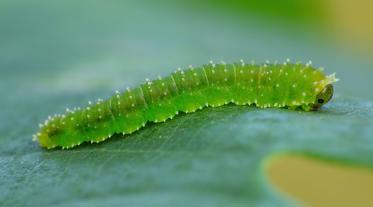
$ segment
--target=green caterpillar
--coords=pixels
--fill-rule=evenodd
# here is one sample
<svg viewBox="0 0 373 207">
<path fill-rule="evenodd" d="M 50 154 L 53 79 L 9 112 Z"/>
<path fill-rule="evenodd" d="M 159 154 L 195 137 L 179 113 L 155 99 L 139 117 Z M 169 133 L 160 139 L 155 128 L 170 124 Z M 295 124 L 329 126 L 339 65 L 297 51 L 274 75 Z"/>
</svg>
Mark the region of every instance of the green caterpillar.
<svg viewBox="0 0 373 207">
<path fill-rule="evenodd" d="M 313 68 L 310 63 L 304 64 L 299 63 L 293 64 L 288 61 L 282 64 L 265 62 L 265 64 L 245 64 L 242 60 L 238 63 L 230 64 L 223 63 L 217 64 L 211 63 L 197 68 L 190 67 L 185 70 L 179 69 L 169 76 L 151 81 L 147 79 L 145 83 L 121 93 L 117 90 L 115 95 L 105 101 L 100 99 L 93 105 L 90 101 L 88 106 L 83 109 L 78 108 L 73 110 L 67 109 L 67 114 L 50 116 L 40 127 L 40 131 L 33 136 L 33 140 L 38 140 L 40 145 L 49 149 L 59 147 L 66 149 L 79 145 L 84 142 L 100 142 L 110 137 L 115 133 L 130 134 L 144 126 L 149 122 L 163 122 L 172 118 L 180 112 L 190 113 L 208 106 L 216 107 L 230 103 L 238 105 L 250 105 L 262 108 L 281 108 L 298 109 L 309 111 L 318 109 L 332 98 L 333 92 L 332 83 L 336 82 L 335 74 L 327 76 L 320 70 Z"/>
</svg>

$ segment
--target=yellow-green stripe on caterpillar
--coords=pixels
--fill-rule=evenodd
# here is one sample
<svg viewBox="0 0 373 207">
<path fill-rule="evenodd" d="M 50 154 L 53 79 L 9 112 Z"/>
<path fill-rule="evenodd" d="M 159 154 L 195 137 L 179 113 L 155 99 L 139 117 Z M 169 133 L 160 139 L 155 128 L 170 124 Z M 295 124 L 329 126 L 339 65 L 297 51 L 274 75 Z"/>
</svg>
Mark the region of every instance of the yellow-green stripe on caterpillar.
<svg viewBox="0 0 373 207">
<path fill-rule="evenodd" d="M 318 109 L 332 98 L 333 92 L 333 83 L 337 81 L 334 74 L 326 76 L 322 70 L 313 68 L 310 63 L 305 64 L 299 63 L 292 64 L 288 60 L 282 64 L 273 63 L 257 64 L 245 64 L 242 60 L 238 63 L 228 64 L 223 62 L 216 64 L 212 63 L 196 68 L 190 67 L 185 70 L 179 69 L 168 76 L 151 81 L 146 78 L 146 82 L 135 88 L 129 88 L 124 92 L 116 91 L 115 95 L 107 100 L 98 100 L 95 104 L 90 103 L 83 109 L 67 110 L 67 113 L 50 117 L 40 125 L 40 131 L 33 136 L 33 140 L 38 140 L 40 145 L 49 149 L 59 147 L 66 149 L 79 145 L 84 142 L 100 142 L 110 137 L 115 133 L 130 134 L 144 126 L 148 122 L 162 122 L 172 118 L 180 112 L 189 113 L 210 106 L 215 107 L 230 103 L 238 105 L 250 105 L 262 108 L 281 108 L 298 109 L 309 111 Z"/>
</svg>

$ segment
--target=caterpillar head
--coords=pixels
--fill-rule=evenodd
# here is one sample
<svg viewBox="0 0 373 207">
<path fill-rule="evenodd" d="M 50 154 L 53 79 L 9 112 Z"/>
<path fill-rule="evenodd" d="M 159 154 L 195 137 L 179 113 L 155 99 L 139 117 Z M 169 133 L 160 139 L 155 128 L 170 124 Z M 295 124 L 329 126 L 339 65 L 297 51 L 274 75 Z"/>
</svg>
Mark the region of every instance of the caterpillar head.
<svg viewBox="0 0 373 207">
<path fill-rule="evenodd" d="M 312 109 L 315 110 L 319 109 L 321 107 L 325 104 L 329 102 L 333 96 L 334 89 L 332 84 L 339 81 L 340 80 L 335 77 L 335 73 L 332 74 L 324 77 L 326 78 L 320 81 L 320 82 L 322 85 L 323 86 L 321 92 L 319 92 L 316 96 L 314 103 L 311 106 Z"/>
<path fill-rule="evenodd" d="M 320 108 L 322 106 L 330 101 L 333 96 L 334 89 L 332 84 L 329 84 L 324 87 L 324 89 L 316 96 L 315 103 L 313 105 L 313 109 L 316 110 Z"/>
</svg>

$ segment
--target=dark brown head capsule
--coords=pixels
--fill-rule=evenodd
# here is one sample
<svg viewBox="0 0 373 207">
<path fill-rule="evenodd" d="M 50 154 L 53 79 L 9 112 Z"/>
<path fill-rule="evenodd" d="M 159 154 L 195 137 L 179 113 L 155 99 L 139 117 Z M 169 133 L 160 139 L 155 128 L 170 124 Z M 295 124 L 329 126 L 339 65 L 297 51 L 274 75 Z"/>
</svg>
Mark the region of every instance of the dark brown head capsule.
<svg viewBox="0 0 373 207">
<path fill-rule="evenodd" d="M 312 107 L 314 111 L 318 109 L 322 106 L 330 101 L 333 96 L 334 89 L 332 84 L 327 84 L 324 89 L 317 95 L 314 103 Z"/>
</svg>

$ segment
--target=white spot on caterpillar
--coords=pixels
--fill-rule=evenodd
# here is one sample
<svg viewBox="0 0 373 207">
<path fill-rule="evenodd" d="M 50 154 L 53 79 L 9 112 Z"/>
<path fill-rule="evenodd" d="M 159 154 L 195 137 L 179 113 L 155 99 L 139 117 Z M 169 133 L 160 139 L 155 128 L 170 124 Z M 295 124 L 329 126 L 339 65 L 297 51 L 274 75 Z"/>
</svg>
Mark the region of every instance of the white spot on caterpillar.
<svg viewBox="0 0 373 207">
<path fill-rule="evenodd" d="M 212 66 L 214 69 L 215 67 L 215 65 L 211 59 L 209 62 Z"/>
<path fill-rule="evenodd" d="M 240 59 L 241 65 L 243 68 L 245 65 L 245 63 L 243 59 Z"/>
<path fill-rule="evenodd" d="M 332 73 L 334 74 L 331 74 L 326 77 L 328 79 L 326 80 L 328 84 L 332 83 L 337 82 L 340 80 L 335 77 L 336 73 Z"/>
</svg>

